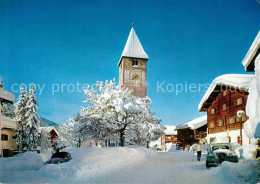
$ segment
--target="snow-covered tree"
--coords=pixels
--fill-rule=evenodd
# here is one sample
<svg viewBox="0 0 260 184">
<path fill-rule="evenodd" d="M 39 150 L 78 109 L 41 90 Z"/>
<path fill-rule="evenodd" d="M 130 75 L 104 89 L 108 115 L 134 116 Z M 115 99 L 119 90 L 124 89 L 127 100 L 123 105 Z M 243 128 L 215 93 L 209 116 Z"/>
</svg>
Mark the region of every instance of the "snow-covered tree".
<svg viewBox="0 0 260 184">
<path fill-rule="evenodd" d="M 85 135 L 94 139 L 99 140 L 109 140 L 119 138 L 121 146 L 124 146 L 126 137 L 127 135 L 127 140 L 133 140 L 138 137 L 138 133 L 141 133 L 141 137 L 146 139 L 144 134 L 149 134 L 149 130 L 151 129 L 150 122 L 152 119 L 152 115 L 150 111 L 151 101 L 148 97 L 142 98 L 135 97 L 131 91 L 127 89 L 116 87 L 115 80 L 111 81 L 101 82 L 97 82 L 96 87 L 97 88 L 89 87 L 84 91 L 87 97 L 87 102 L 90 106 L 81 110 L 80 116 L 76 122 L 78 123 L 77 128 L 81 135 Z M 133 131 L 134 128 L 137 131 Z"/>
<path fill-rule="evenodd" d="M 51 143 L 49 133 L 43 130 L 40 130 L 39 133 L 38 145 L 41 149 L 42 153 L 43 152 L 47 150 L 51 147 Z"/>
<path fill-rule="evenodd" d="M 14 118 L 15 114 L 14 113 L 14 108 L 13 104 L 9 103 L 2 102 L 2 106 L 1 111 L 2 115 L 7 117 Z"/>
<path fill-rule="evenodd" d="M 30 90 L 30 92 L 28 100 L 26 104 L 26 112 L 25 116 L 26 120 L 26 137 L 27 149 L 31 151 L 35 151 L 39 145 L 38 146 L 39 141 L 40 140 L 38 140 L 40 136 L 39 134 L 40 118 L 37 113 L 38 108 L 35 93 L 35 89 L 36 91 L 35 85 L 32 85 L 32 87 Z"/>
<path fill-rule="evenodd" d="M 59 142 L 65 145 L 73 147 L 77 146 L 79 143 L 79 137 L 77 132 L 75 128 L 75 124 L 72 118 L 70 118 L 69 122 L 61 124 L 61 125 L 57 127 L 57 129 L 59 133 Z"/>
<path fill-rule="evenodd" d="M 26 127 L 27 119 L 25 115 L 26 115 L 27 111 L 26 106 L 28 99 L 28 93 L 23 89 L 25 88 L 20 88 L 20 93 L 18 101 L 15 106 L 15 118 L 17 125 L 17 132 L 16 136 L 17 138 L 17 142 L 19 149 L 20 152 L 23 151 L 24 147 L 26 147 Z"/>
</svg>

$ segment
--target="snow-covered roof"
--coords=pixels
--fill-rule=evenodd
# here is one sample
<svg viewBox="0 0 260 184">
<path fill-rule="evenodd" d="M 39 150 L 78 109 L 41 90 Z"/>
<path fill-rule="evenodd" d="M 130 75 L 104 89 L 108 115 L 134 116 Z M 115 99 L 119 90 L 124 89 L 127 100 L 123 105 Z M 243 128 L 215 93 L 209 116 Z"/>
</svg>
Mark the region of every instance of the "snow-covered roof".
<svg viewBox="0 0 260 184">
<path fill-rule="evenodd" d="M 225 74 L 227 75 L 222 75 L 214 79 L 210 86 L 203 97 L 198 107 L 199 111 L 202 111 L 206 109 L 203 109 L 206 103 L 212 103 L 214 99 L 209 99 L 210 96 L 214 93 L 219 93 L 220 91 L 217 87 L 222 85 L 231 87 L 238 88 L 241 90 L 248 90 L 251 81 L 254 77 L 254 75 L 240 74 Z"/>
<path fill-rule="evenodd" d="M 59 137 L 59 133 L 54 126 L 50 126 L 46 127 L 39 127 L 40 131 L 44 131 L 48 133 L 50 133 L 53 129 L 57 134 Z"/>
<path fill-rule="evenodd" d="M 173 135 L 177 135 L 177 131 L 175 130 L 176 128 L 176 126 L 166 125 L 165 128 L 166 126 L 166 131 L 165 129 L 164 133 L 169 135 L 169 134 Z"/>
<path fill-rule="evenodd" d="M 255 64 L 251 62 L 254 62 L 254 57 L 255 57 L 257 52 L 259 51 L 260 45 L 260 31 L 259 31 L 254 41 L 251 46 L 242 62 L 243 65 L 246 71 L 248 71 L 248 66 L 252 64 L 254 65 Z"/>
<path fill-rule="evenodd" d="M 128 37 L 125 47 L 123 51 L 120 59 L 118 65 L 119 66 L 121 62 L 123 56 L 124 57 L 140 58 L 143 59 L 149 59 L 148 55 L 146 53 L 143 48 L 135 31 L 133 27 L 132 28 Z"/>
<path fill-rule="evenodd" d="M 207 124 L 207 115 L 203 116 L 202 116 L 198 118 L 194 119 L 190 121 L 176 126 L 176 130 L 180 129 L 184 129 L 189 128 L 193 130 L 197 129 Z"/>
</svg>

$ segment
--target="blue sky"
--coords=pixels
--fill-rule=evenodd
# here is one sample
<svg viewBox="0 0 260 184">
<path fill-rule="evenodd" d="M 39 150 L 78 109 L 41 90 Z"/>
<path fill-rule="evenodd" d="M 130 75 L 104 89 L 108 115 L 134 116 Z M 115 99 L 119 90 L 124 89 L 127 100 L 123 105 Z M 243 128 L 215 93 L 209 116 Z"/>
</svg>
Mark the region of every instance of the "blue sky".
<svg viewBox="0 0 260 184">
<path fill-rule="evenodd" d="M 153 101 L 152 110 L 161 118 L 164 125 L 168 124 L 176 125 L 205 114 L 199 112 L 197 107 L 206 90 L 194 93 L 184 92 L 177 95 L 173 92 L 157 92 L 157 82 L 166 84 L 187 83 L 203 84 L 210 83 L 217 76 L 229 73 L 245 73 L 241 62 L 260 28 L 260 4 L 255 0 L 237 0 L 173 1 L 86 1 L 56 1 L 0 0 L 0 72 L 7 90 L 11 91 L 13 84 L 26 84 L 35 83 L 41 85 L 46 84 L 42 95 L 37 94 L 39 106 L 39 112 L 41 116 L 59 123 L 63 122 L 70 116 L 78 112 L 85 99 L 84 93 L 70 93 L 65 90 L 52 95 L 52 84 L 77 84 L 75 82 L 92 84 L 96 81 L 107 80 L 115 78 L 118 82 L 118 71 L 117 64 L 122 52 L 131 28 L 131 23 L 135 22 L 135 30 L 145 50 L 150 58 L 148 62 L 148 95 Z M 16 98 L 20 94 L 15 92 Z"/>
</svg>

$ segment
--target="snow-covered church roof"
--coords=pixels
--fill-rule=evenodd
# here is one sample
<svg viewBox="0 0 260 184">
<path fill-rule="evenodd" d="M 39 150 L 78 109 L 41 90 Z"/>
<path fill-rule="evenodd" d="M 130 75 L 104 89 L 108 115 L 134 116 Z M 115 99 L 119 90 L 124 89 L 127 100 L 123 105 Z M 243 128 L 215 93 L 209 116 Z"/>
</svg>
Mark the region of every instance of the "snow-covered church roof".
<svg viewBox="0 0 260 184">
<path fill-rule="evenodd" d="M 251 46 L 242 62 L 243 65 L 246 71 L 252 71 L 250 70 L 254 69 L 254 62 L 253 64 L 254 60 L 254 59 L 259 51 L 260 47 L 260 31 L 259 31 L 254 41 Z M 251 65 L 253 66 L 250 66 Z"/>
<path fill-rule="evenodd" d="M 218 94 L 220 90 L 217 87 L 222 85 L 240 89 L 241 90 L 248 90 L 249 87 L 252 79 L 254 78 L 254 75 L 240 74 L 225 74 L 227 75 L 222 75 L 214 79 L 210 86 L 203 97 L 198 107 L 199 111 L 203 111 L 203 109 L 206 103 L 209 103 L 209 97 L 214 93 Z M 210 100 L 213 101 L 213 99 Z"/>
<path fill-rule="evenodd" d="M 194 119 L 190 121 L 176 126 L 176 130 L 180 129 L 184 129 L 189 128 L 193 130 L 197 129 L 207 124 L 207 115 L 203 116 L 202 116 L 198 118 Z"/>
<path fill-rule="evenodd" d="M 123 57 L 141 58 L 142 59 L 149 59 L 148 55 L 146 53 L 143 48 L 135 31 L 133 27 L 132 27 L 129 35 L 125 46 L 120 59 L 118 65 L 119 66 Z"/>
</svg>

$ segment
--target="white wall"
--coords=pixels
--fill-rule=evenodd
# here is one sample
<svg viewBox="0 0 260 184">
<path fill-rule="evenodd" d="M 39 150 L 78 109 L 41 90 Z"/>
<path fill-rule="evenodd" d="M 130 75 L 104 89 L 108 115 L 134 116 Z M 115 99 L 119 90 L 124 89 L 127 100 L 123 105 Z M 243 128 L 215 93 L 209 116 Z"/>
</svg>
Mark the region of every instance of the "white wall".
<svg viewBox="0 0 260 184">
<path fill-rule="evenodd" d="M 237 143 L 237 137 L 240 136 L 240 130 L 231 130 L 228 132 L 229 131 L 225 132 L 221 132 L 212 134 L 208 134 L 206 138 L 208 143 L 210 143 L 210 138 L 219 137 L 226 137 L 230 136 L 231 138 L 231 143 Z M 242 130 L 242 140 L 243 138 L 242 143 L 244 145 L 248 145 L 250 142 L 249 143 L 249 139 L 250 138 L 246 137 L 244 130 Z"/>
</svg>

